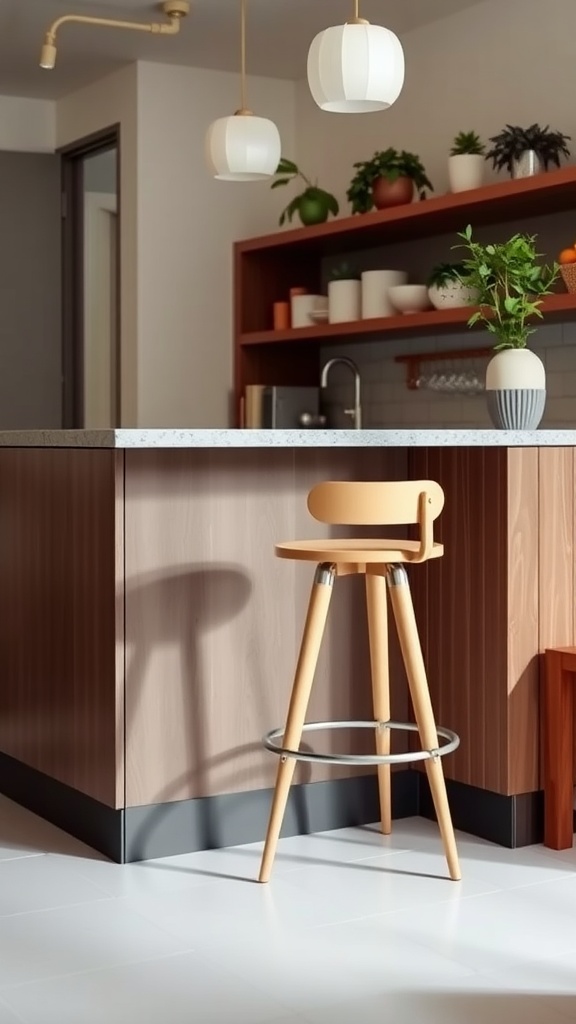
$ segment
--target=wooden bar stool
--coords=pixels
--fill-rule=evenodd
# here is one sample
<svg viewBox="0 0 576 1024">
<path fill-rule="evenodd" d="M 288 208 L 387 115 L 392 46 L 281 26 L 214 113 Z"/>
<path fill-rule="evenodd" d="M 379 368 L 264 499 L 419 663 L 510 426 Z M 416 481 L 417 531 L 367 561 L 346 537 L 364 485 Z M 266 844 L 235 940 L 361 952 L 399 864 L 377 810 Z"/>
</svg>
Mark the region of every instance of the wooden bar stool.
<svg viewBox="0 0 576 1024">
<path fill-rule="evenodd" d="M 340 764 L 377 764 L 378 772 L 382 833 L 391 833 L 391 764 L 424 760 L 451 879 L 458 880 L 461 876 L 441 761 L 441 757 L 457 748 L 460 739 L 450 729 L 436 727 L 405 565 L 443 556 L 443 546 L 433 541 L 433 522 L 443 510 L 444 494 L 438 483 L 430 481 L 400 482 L 322 482 L 308 494 L 308 508 L 313 518 L 330 525 L 381 526 L 418 524 L 420 540 L 376 539 L 336 539 L 290 542 L 275 547 L 277 557 L 317 562 L 285 728 L 274 729 L 263 738 L 266 747 L 281 756 L 259 877 L 261 883 L 269 880 L 297 759 Z M 333 588 L 335 577 L 358 573 L 365 575 L 371 663 L 374 721 L 304 723 Z M 375 729 L 377 755 L 326 755 L 299 751 L 303 731 L 354 727 Z M 391 722 L 388 669 L 387 590 L 390 597 L 417 724 Z M 418 731 L 422 750 L 403 754 L 390 754 L 390 729 Z M 448 741 L 439 747 L 439 735 Z"/>
<path fill-rule="evenodd" d="M 573 732 L 574 710 L 574 688 L 576 684 L 576 647 L 549 649 L 545 650 L 545 668 L 542 723 L 544 746 L 544 774 L 545 816 L 544 845 L 557 850 L 571 848 L 573 844 L 573 763 L 574 743 Z"/>
</svg>

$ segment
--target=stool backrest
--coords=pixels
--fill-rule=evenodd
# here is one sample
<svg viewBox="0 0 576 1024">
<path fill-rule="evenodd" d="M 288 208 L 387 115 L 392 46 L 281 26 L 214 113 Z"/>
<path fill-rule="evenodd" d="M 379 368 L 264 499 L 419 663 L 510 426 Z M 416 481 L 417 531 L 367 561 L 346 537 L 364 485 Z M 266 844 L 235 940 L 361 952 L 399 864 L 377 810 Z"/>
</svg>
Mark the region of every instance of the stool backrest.
<svg viewBox="0 0 576 1024">
<path fill-rule="evenodd" d="M 351 525 L 379 525 L 422 524 L 425 516 L 430 522 L 439 516 L 444 505 L 444 492 L 437 482 L 426 480 L 411 481 L 371 482 L 323 482 L 315 486 L 308 494 L 308 510 L 314 518 L 327 524 Z M 427 495 L 424 505 L 422 495 Z"/>
</svg>

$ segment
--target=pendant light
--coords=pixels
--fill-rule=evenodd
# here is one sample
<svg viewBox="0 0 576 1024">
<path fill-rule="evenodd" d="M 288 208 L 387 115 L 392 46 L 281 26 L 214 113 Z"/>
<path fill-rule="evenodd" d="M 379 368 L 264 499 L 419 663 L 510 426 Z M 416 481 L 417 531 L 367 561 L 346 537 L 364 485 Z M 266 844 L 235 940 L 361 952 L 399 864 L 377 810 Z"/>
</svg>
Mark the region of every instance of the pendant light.
<svg viewBox="0 0 576 1024">
<path fill-rule="evenodd" d="M 353 16 L 346 24 L 328 28 L 317 35 L 312 41 L 308 56 L 308 83 L 315 102 L 325 111 L 343 113 L 360 113 L 387 109 L 396 101 L 402 89 L 405 69 L 403 50 L 399 39 L 393 32 L 383 27 L 374 25 L 359 17 L 359 0 L 354 0 Z"/>
<path fill-rule="evenodd" d="M 253 181 L 268 178 L 275 174 L 281 155 L 281 141 L 277 127 L 271 120 L 256 116 L 247 108 L 246 93 L 246 0 L 241 0 L 241 105 L 234 115 L 221 118 L 212 123 L 207 133 L 206 144 L 207 161 L 216 179 L 228 181 Z"/>
</svg>

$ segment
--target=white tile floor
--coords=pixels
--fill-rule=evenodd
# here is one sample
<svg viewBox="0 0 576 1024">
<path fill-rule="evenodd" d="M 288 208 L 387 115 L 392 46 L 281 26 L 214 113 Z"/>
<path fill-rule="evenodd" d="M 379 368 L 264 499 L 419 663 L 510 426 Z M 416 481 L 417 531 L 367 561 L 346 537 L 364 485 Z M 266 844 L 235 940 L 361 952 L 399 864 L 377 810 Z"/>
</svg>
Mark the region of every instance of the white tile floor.
<svg viewBox="0 0 576 1024">
<path fill-rule="evenodd" d="M 63 833 L 0 797 L 0 1024 L 338 1024 L 560 1024 L 576 1020 L 576 852 L 553 853 L 538 846 L 511 852 L 465 835 L 458 836 L 464 879 L 460 885 L 447 880 L 436 827 L 422 818 L 397 822 L 392 837 L 383 837 L 372 827 L 282 840 L 272 882 L 266 887 L 254 883 L 261 845 L 209 852 L 121 867 L 108 862 Z"/>
</svg>

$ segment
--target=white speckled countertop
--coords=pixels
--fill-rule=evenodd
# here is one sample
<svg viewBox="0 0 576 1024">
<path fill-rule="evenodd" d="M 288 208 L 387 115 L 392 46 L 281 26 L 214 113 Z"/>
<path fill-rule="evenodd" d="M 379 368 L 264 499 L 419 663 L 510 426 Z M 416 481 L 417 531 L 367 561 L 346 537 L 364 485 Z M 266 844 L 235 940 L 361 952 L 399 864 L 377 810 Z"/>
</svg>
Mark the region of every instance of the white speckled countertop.
<svg viewBox="0 0 576 1024">
<path fill-rule="evenodd" d="M 419 430 L 258 430 L 218 429 L 141 429 L 1 431 L 0 436 L 0 447 L 93 448 L 175 448 L 344 447 L 368 447 L 379 446 L 402 447 L 462 447 L 565 446 L 576 447 L 576 430 L 558 430 L 516 431 L 439 429 Z"/>
</svg>

